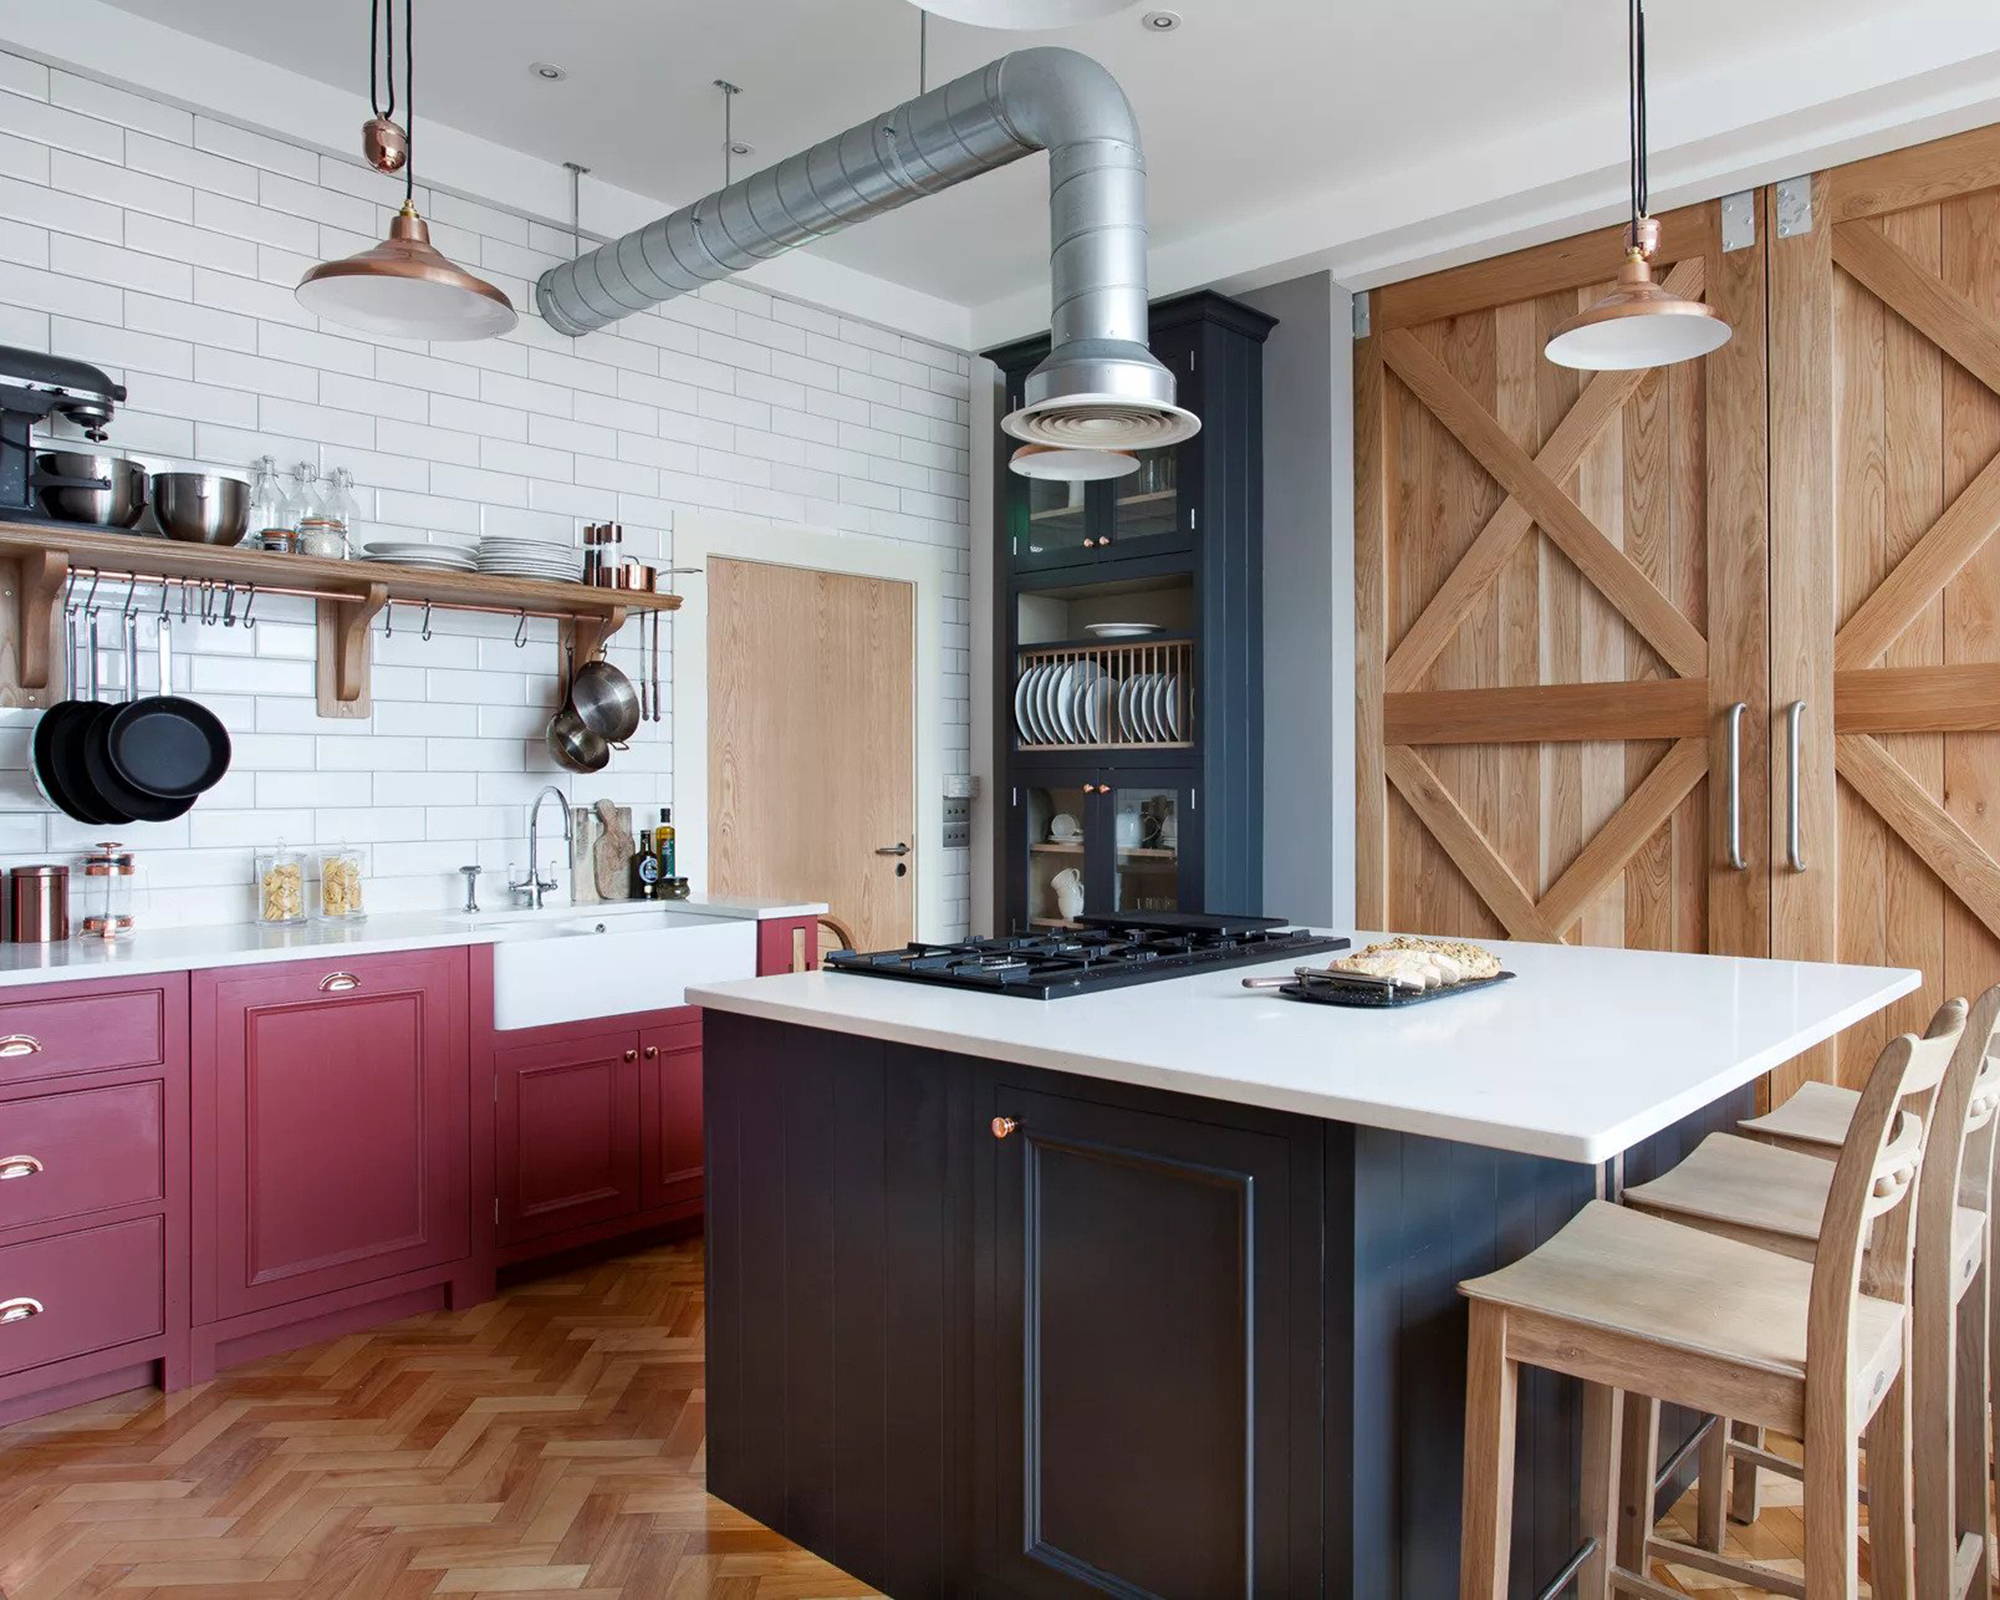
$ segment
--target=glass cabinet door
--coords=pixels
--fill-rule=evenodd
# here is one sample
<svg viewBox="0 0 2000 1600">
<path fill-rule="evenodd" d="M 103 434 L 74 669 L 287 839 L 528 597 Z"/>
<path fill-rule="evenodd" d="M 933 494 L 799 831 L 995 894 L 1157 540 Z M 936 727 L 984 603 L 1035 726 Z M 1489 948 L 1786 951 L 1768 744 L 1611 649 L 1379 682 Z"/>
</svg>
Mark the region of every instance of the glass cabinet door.
<svg viewBox="0 0 2000 1600">
<path fill-rule="evenodd" d="M 1193 481 L 1200 466 L 1202 442 L 1200 435 L 1179 445 L 1138 453 L 1139 470 L 1105 484 L 1108 507 L 1100 553 L 1116 558 L 1190 547 L 1196 531 L 1193 527 L 1196 487 Z M 1178 404 L 1199 412 L 1194 376 L 1194 348 L 1185 333 L 1169 333 L 1154 340 L 1153 352 L 1175 375 Z"/>
<path fill-rule="evenodd" d="M 1087 853 L 1093 846 L 1088 831 L 1098 809 L 1093 776 L 1038 775 L 1020 790 L 1022 803 L 1016 822 L 1024 831 L 1025 890 L 1024 917 L 1029 931 L 1069 926 L 1084 912 L 1104 909 L 1088 903 L 1092 891 Z"/>
<path fill-rule="evenodd" d="M 1024 567 L 1065 565 L 1089 559 L 1096 542 L 1095 531 L 1091 525 L 1090 484 L 1026 478 L 1010 473 L 1011 543 L 1016 565 Z"/>
<path fill-rule="evenodd" d="M 1173 779 L 1155 783 L 1129 778 L 1111 785 L 1101 807 L 1107 814 L 1103 830 L 1110 833 L 1112 911 L 1127 914 L 1193 909 L 1183 885 L 1186 856 L 1183 840 L 1192 839 L 1192 818 L 1188 815 L 1190 789 Z"/>
</svg>

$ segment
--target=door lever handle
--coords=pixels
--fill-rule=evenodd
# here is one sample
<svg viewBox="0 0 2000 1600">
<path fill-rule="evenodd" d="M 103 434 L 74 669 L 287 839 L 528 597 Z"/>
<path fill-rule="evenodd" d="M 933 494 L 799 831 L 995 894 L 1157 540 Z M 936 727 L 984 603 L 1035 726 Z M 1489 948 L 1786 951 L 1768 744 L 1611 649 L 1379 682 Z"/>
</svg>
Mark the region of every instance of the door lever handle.
<svg viewBox="0 0 2000 1600">
<path fill-rule="evenodd" d="M 878 847 L 873 851 L 877 856 L 892 857 L 903 857 L 911 853 L 911 848 L 905 841 L 889 847 Z"/>
</svg>

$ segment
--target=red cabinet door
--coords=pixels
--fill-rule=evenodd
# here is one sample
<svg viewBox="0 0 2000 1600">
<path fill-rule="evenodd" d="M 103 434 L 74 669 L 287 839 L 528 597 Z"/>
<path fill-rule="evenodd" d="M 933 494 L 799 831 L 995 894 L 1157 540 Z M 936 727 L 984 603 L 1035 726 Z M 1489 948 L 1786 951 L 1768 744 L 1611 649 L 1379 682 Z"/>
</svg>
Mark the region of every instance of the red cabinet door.
<svg viewBox="0 0 2000 1600">
<path fill-rule="evenodd" d="M 468 972 L 463 948 L 333 960 L 295 961 L 196 973 L 193 1022 L 197 1158 L 194 1165 L 196 1321 L 216 1320 L 458 1260 L 470 1249 Z"/>
<path fill-rule="evenodd" d="M 703 1192 L 704 1157 L 703 1148 L 701 1024 L 699 1008 L 684 1008 L 685 1020 L 646 1029 L 641 1036 L 642 1100 L 641 1114 L 644 1133 L 644 1174 L 641 1204 L 648 1210 L 684 1201 L 699 1201 Z"/>
<path fill-rule="evenodd" d="M 497 1052 L 496 1160 L 499 1240 L 504 1245 L 626 1216 L 639 1208 L 641 1134 L 638 1037 L 629 1031 L 580 1035 L 504 1048 Z"/>
</svg>

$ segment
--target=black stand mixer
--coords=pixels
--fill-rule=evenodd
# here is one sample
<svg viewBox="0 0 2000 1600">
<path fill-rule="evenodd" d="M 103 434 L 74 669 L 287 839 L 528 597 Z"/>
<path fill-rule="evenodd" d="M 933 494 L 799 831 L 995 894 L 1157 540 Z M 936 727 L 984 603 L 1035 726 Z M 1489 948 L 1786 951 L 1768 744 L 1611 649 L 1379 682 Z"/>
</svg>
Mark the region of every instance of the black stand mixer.
<svg viewBox="0 0 2000 1600">
<path fill-rule="evenodd" d="M 78 476 L 39 466 L 31 434 L 34 426 L 53 414 L 79 425 L 92 443 L 103 441 L 116 404 L 126 400 L 127 390 L 98 369 L 82 362 L 0 344 L 0 520 L 71 523 L 96 517 L 52 514 L 43 501 L 44 492 L 84 491 L 94 496 L 116 489 L 112 476 Z M 55 460 L 70 456 L 70 452 L 57 452 Z"/>
</svg>

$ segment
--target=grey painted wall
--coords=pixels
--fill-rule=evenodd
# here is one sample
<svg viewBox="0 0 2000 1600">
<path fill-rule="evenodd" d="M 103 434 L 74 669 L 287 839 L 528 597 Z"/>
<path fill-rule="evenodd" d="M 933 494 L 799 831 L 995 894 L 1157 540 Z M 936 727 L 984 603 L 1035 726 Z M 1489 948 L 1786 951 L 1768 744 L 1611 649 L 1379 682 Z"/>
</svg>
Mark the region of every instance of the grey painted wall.
<svg viewBox="0 0 2000 1600">
<path fill-rule="evenodd" d="M 1264 354 L 1265 906 L 1266 913 L 1340 928 L 1352 924 L 1354 873 L 1351 296 L 1323 271 L 1243 294 L 1241 300 L 1279 319 Z"/>
</svg>

